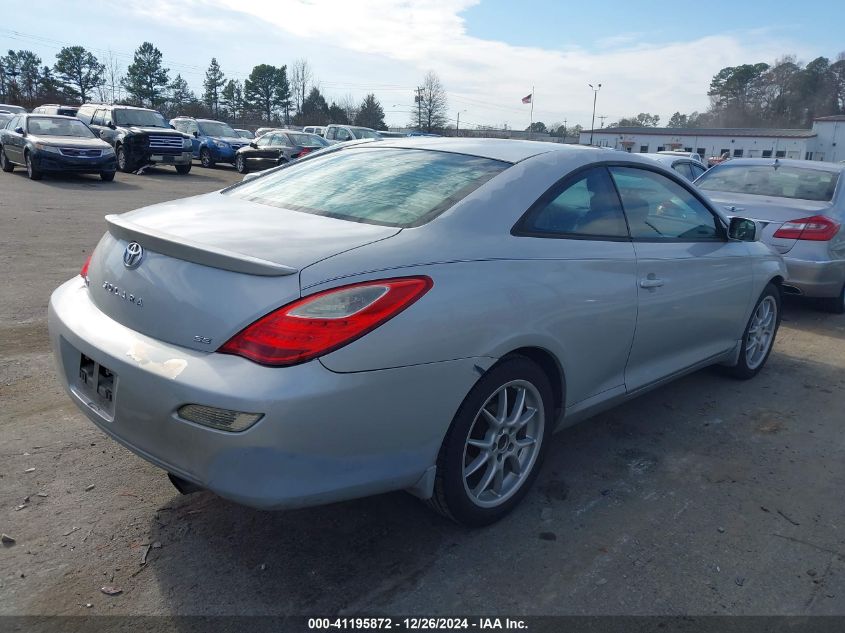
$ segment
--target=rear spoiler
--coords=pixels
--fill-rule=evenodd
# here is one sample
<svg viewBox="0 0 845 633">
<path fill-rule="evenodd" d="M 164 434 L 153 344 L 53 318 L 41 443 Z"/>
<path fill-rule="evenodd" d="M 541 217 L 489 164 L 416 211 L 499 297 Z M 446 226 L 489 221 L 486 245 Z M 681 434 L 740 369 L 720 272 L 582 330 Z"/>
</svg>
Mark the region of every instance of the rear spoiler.
<svg viewBox="0 0 845 633">
<path fill-rule="evenodd" d="M 187 261 L 215 268 L 246 274 L 260 276 L 285 276 L 297 273 L 298 269 L 266 260 L 235 252 L 191 242 L 182 238 L 129 222 L 117 215 L 112 214 L 105 217 L 109 231 L 115 238 L 138 242 L 144 247 L 156 252 Z"/>
</svg>

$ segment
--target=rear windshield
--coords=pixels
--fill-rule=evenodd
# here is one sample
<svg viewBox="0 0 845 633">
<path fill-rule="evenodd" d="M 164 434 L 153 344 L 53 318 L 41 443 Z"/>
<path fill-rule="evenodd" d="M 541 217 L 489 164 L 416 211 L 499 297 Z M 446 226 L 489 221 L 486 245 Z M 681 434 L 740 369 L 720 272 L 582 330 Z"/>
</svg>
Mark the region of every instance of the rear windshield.
<svg viewBox="0 0 845 633">
<path fill-rule="evenodd" d="M 809 167 L 758 165 L 740 165 L 727 163 L 712 169 L 704 174 L 696 183 L 703 190 L 738 193 L 816 201 L 831 201 L 840 173 L 816 169 Z"/>
<path fill-rule="evenodd" d="M 91 138 L 94 136 L 90 129 L 78 119 L 43 117 L 30 117 L 27 124 L 28 132 L 34 135 L 41 136 L 59 136 L 68 137 Z"/>
<path fill-rule="evenodd" d="M 434 151 L 385 148 L 350 148 L 295 162 L 287 167 L 233 187 L 225 194 L 259 203 L 353 221 L 387 226 L 408 227 L 423 224 L 448 208 L 509 166 L 506 162 L 471 156 Z"/>
<path fill-rule="evenodd" d="M 291 133 L 287 135 L 297 145 L 305 147 L 324 147 L 329 145 L 329 143 L 320 137 L 313 134 L 303 133 Z"/>
<path fill-rule="evenodd" d="M 352 127 L 351 129 L 357 139 L 378 139 L 382 138 L 379 133 L 367 128 Z"/>
</svg>

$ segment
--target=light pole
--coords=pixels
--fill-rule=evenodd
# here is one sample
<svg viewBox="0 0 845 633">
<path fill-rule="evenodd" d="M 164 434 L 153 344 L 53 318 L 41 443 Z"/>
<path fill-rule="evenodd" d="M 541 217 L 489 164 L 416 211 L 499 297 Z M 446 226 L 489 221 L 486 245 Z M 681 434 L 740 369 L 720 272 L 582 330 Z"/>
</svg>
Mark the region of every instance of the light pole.
<svg viewBox="0 0 845 633">
<path fill-rule="evenodd" d="M 595 117 L 597 93 L 601 89 L 602 85 L 601 83 L 598 83 L 596 88 L 592 84 L 588 84 L 594 93 L 594 99 L 592 117 L 591 126 L 590 141 L 590 145 L 594 144 L 593 143 L 593 134 Z"/>
<path fill-rule="evenodd" d="M 459 110 L 457 113 L 456 128 L 456 132 L 455 136 L 458 138 L 459 134 L 460 114 L 463 112 L 467 112 L 467 108 L 463 110 Z"/>
</svg>

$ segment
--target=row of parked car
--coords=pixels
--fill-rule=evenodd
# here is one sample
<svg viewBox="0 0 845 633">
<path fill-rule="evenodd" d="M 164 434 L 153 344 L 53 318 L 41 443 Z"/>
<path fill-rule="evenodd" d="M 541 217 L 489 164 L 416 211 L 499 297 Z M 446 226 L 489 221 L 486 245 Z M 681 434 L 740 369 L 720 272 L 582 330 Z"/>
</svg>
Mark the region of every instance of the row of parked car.
<svg viewBox="0 0 845 633">
<path fill-rule="evenodd" d="M 7 147 L 7 151 L 0 150 L 0 159 L 6 171 L 12 171 L 16 165 L 25 167 L 30 178 L 37 179 L 48 171 L 73 171 L 81 173 L 99 173 L 104 180 L 112 180 L 116 170 L 131 172 L 150 165 L 171 165 L 181 174 L 189 173 L 195 158 L 207 169 L 219 163 L 233 164 L 242 174 L 288 162 L 334 143 L 354 140 L 383 138 L 379 132 L 366 127 L 333 125 L 323 127 L 311 126 L 301 130 L 260 127 L 255 134 L 245 129 L 237 129 L 222 121 L 179 116 L 168 121 L 157 111 L 129 106 L 89 103 L 79 107 L 50 104 L 36 107 L 30 115 L 20 106 L 0 105 L 0 146 Z M 79 125 L 62 117 L 73 117 L 85 125 Z"/>
</svg>

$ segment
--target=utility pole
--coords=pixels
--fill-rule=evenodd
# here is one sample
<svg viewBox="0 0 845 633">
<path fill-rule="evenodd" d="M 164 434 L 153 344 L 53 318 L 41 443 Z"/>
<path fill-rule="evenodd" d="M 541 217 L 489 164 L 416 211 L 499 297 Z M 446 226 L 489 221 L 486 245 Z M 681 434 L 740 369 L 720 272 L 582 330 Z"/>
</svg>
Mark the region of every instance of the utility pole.
<svg viewBox="0 0 845 633">
<path fill-rule="evenodd" d="M 593 135 L 595 116 L 596 105 L 597 93 L 601 89 L 602 85 L 600 82 L 595 88 L 592 84 L 588 84 L 588 85 L 594 93 L 594 99 L 592 116 L 590 138 L 590 145 L 594 144 L 593 143 Z"/>
<path fill-rule="evenodd" d="M 416 90 L 417 93 L 415 97 L 415 100 L 418 106 L 418 130 L 422 130 L 422 105 L 423 99 L 422 97 L 423 87 L 418 87 Z"/>
<path fill-rule="evenodd" d="M 564 119 L 563 124 L 563 141 L 564 145 L 566 143 L 567 133 L 567 119 Z"/>
<path fill-rule="evenodd" d="M 598 117 L 600 120 L 600 127 L 603 128 L 605 119 L 608 118 L 606 115 L 601 115 Z"/>
<path fill-rule="evenodd" d="M 459 135 L 459 130 L 460 116 L 461 112 L 459 110 L 457 114 L 456 127 L 456 132 L 455 136 L 458 137 Z"/>
</svg>

